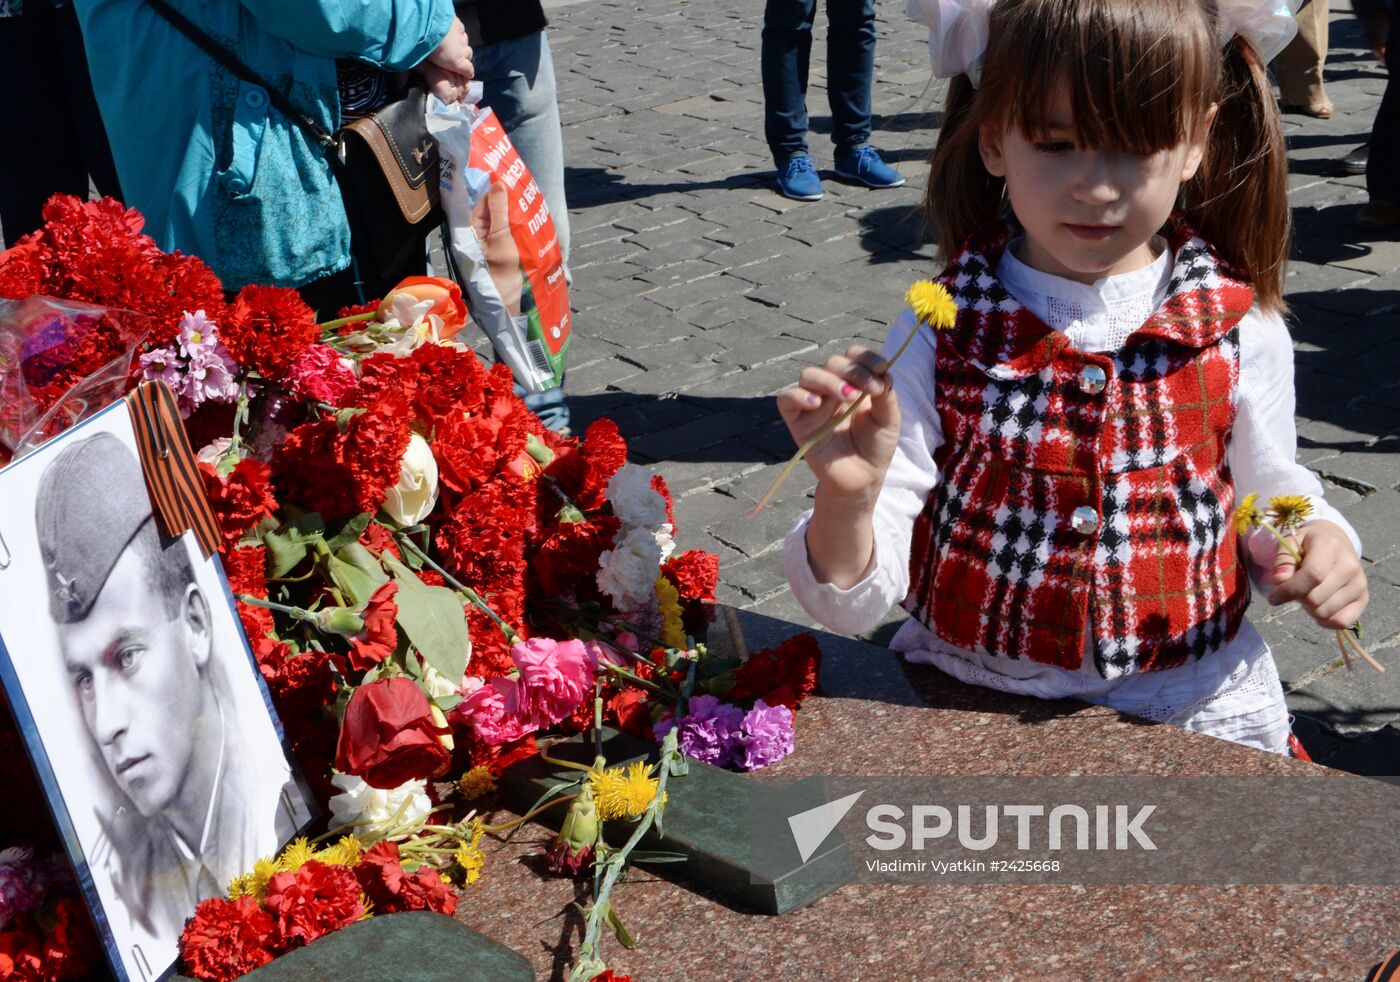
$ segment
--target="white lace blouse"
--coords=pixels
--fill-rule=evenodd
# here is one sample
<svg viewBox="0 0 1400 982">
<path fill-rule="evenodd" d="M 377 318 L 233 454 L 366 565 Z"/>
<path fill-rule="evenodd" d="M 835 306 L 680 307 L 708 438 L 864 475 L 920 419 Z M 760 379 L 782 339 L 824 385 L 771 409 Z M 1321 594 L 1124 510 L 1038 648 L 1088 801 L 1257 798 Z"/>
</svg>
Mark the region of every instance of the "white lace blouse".
<svg viewBox="0 0 1400 982">
<path fill-rule="evenodd" d="M 1091 651 L 1076 671 L 1029 660 L 975 653 L 948 645 L 912 617 L 900 628 L 891 645 L 912 661 L 932 664 L 964 682 L 1041 698 L 1075 698 L 1279 753 L 1285 752 L 1289 729 L 1287 711 L 1273 659 L 1257 630 L 1245 619 L 1234 639 L 1216 654 L 1172 668 L 1106 680 L 1097 673 Z M 811 616 L 834 631 L 853 635 L 869 631 L 909 591 L 908 558 L 913 526 L 939 476 L 932 456 L 944 439 L 935 406 L 934 335 L 925 331 L 914 339 L 891 373 L 903 420 L 899 446 L 879 498 L 874 518 L 875 562 L 866 578 L 847 590 L 815 581 L 806 552 L 807 511 L 786 538 L 782 560 L 795 596 Z M 1361 549 L 1350 524 L 1323 499 L 1318 478 L 1296 462 L 1292 343 L 1282 318 L 1255 308 L 1239 322 L 1241 370 L 1235 397 L 1236 418 L 1227 453 L 1239 494 L 1308 494 L 1316 517 L 1336 522 Z M 1085 352 L 1116 351 L 1165 299 L 1174 257 L 1159 239 L 1159 257 L 1147 267 L 1086 285 L 1031 269 L 1014 256 L 1015 243 L 1004 252 L 996 274 L 1023 305 Z M 888 358 L 916 324 L 907 310 L 892 326 L 883 354 Z"/>
</svg>

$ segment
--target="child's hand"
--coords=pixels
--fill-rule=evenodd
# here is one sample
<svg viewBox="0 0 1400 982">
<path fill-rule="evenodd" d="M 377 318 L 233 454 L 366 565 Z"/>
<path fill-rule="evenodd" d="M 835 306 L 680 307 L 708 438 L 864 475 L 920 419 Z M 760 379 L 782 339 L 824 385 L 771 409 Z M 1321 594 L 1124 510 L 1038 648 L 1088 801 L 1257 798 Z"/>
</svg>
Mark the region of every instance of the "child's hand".
<svg viewBox="0 0 1400 982">
<path fill-rule="evenodd" d="M 809 452 L 805 459 L 823 489 L 847 498 L 879 491 L 895 451 L 900 433 L 900 414 L 895 393 L 885 374 L 887 364 L 873 351 L 854 345 L 845 355 L 832 356 L 824 366 L 810 366 L 802 371 L 797 386 L 779 393 L 778 410 L 798 445 L 810 438 L 864 392 L 870 397 L 846 420 Z"/>
<path fill-rule="evenodd" d="M 1367 581 L 1359 560 L 1346 533 L 1335 524 L 1324 520 L 1315 520 L 1304 525 L 1291 537 L 1303 560 L 1299 566 L 1281 545 L 1274 556 L 1272 569 L 1265 572 L 1261 582 L 1274 587 L 1267 596 L 1271 604 L 1278 605 L 1296 600 L 1323 628 L 1346 629 L 1358 621 L 1369 599 Z"/>
</svg>

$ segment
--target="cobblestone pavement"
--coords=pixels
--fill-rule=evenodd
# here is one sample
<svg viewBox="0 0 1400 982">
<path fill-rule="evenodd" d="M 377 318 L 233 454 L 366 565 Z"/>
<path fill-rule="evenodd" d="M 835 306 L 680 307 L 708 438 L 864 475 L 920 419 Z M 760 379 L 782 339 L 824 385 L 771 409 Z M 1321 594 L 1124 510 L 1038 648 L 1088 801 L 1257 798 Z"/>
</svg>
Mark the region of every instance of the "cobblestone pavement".
<svg viewBox="0 0 1400 982">
<path fill-rule="evenodd" d="M 720 600 L 808 624 L 787 588 L 778 559 L 782 537 L 809 502 L 812 483 L 801 468 L 757 521 L 744 518 L 792 449 L 771 397 L 794 380 L 799 369 L 853 343 L 879 344 L 909 282 L 933 272 L 933 249 L 921 230 L 919 207 L 940 115 L 942 84 L 931 83 L 923 30 L 902 20 L 902 3 L 881 2 L 873 141 L 909 180 L 903 189 L 870 192 L 826 177 L 826 199 L 798 205 L 777 195 L 762 131 L 762 99 L 758 76 L 762 0 L 547 0 L 565 130 L 577 331 L 567 385 L 578 429 L 602 414 L 619 423 L 638 460 L 658 464 L 676 495 L 680 545 L 716 551 L 722 558 Z M 1329 493 L 1362 534 L 1373 599 L 1365 619 L 1368 645 L 1390 672 L 1341 670 L 1330 637 L 1296 608 L 1273 609 L 1256 600 L 1252 614 L 1273 648 L 1301 734 L 1317 760 L 1359 773 L 1400 774 L 1400 294 L 1400 241 L 1365 239 L 1352 225 L 1365 196 L 1363 179 L 1331 177 L 1330 163 L 1364 140 L 1385 82 L 1353 19 L 1335 16 L 1327 86 L 1338 111 L 1329 122 L 1286 116 L 1297 245 L 1288 283 L 1297 358 L 1299 459 L 1326 479 Z M 821 19 L 818 24 L 809 98 L 813 151 L 823 167 L 831 163 Z M 875 637 L 886 639 L 895 615 Z"/>
</svg>

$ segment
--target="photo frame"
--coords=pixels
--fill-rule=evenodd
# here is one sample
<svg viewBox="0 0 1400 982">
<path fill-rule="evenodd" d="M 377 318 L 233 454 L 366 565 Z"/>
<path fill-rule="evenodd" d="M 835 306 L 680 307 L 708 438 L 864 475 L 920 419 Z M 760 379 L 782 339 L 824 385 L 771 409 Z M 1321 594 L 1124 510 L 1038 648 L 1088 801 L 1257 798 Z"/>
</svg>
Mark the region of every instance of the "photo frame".
<svg viewBox="0 0 1400 982">
<path fill-rule="evenodd" d="M 174 974 L 181 929 L 200 899 L 224 895 L 230 880 L 275 853 L 317 818 L 315 800 L 298 771 L 237 614 L 236 605 L 211 541 L 212 514 L 188 477 L 199 477 L 177 416 L 161 411 L 169 392 L 149 384 L 0 470 L 0 681 L 117 979 L 147 982 Z"/>
</svg>

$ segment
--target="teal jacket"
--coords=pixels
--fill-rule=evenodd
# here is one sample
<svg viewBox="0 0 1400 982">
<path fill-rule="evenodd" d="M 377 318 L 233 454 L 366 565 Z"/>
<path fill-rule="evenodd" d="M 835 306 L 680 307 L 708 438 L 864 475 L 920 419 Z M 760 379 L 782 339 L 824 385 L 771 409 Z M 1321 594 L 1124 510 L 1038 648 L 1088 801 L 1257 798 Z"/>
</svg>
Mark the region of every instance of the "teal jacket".
<svg viewBox="0 0 1400 982">
<path fill-rule="evenodd" d="M 76 0 L 94 85 L 126 202 L 146 215 L 146 230 L 164 248 L 202 257 L 231 291 L 248 284 L 299 286 L 350 266 L 349 230 L 341 195 L 320 147 L 270 104 L 265 90 L 232 77 L 141 0 Z M 172 4 L 331 132 L 340 126 L 335 59 L 353 59 L 392 71 L 405 70 L 423 61 L 446 36 L 454 17 L 451 0 L 172 0 Z"/>
</svg>

